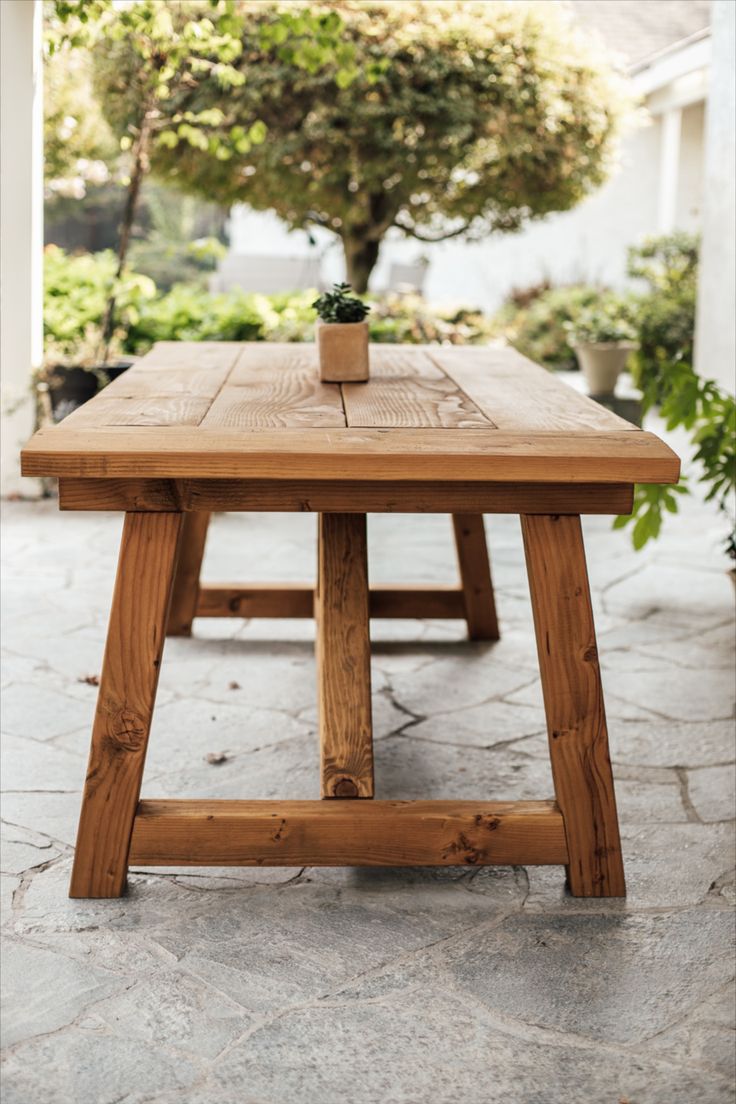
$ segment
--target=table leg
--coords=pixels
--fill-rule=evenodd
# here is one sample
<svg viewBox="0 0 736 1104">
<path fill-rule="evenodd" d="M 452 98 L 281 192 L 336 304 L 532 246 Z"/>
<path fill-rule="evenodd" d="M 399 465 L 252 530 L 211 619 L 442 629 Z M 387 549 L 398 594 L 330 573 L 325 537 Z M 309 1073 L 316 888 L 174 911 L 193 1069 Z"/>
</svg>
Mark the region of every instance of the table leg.
<svg viewBox="0 0 736 1104">
<path fill-rule="evenodd" d="M 321 765 L 321 793 L 323 798 L 374 797 L 373 766 L 366 518 L 364 514 L 320 514 L 318 534 L 318 580 L 315 601 Z"/>
<path fill-rule="evenodd" d="M 500 636 L 484 524 L 483 515 L 455 514 L 453 518 L 454 534 L 464 600 L 468 633 L 471 640 L 498 640 Z"/>
<path fill-rule="evenodd" d="M 200 573 L 211 514 L 207 512 L 190 512 L 185 514 L 180 544 L 166 635 L 187 637 L 191 636 L 192 624 L 197 608 L 200 589 Z"/>
<path fill-rule="evenodd" d="M 625 884 L 601 682 L 581 525 L 579 516 L 525 516 L 521 518 L 548 730 L 551 762 L 557 801 L 563 816 L 569 855 L 568 880 L 573 896 L 615 897 L 625 895 Z"/>
<path fill-rule="evenodd" d="M 70 897 L 117 897 L 124 893 L 131 833 L 138 800 L 157 686 L 183 514 L 173 513 L 126 513 L 91 744 L 90 756 L 84 791 L 70 891 Z"/>
</svg>

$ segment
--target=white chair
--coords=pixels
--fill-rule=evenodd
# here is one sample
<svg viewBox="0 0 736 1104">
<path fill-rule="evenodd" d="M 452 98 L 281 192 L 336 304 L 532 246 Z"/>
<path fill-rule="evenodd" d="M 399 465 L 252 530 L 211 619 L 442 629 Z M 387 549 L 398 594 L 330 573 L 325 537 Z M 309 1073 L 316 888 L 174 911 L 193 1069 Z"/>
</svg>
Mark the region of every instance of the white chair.
<svg viewBox="0 0 736 1104">
<path fill-rule="evenodd" d="M 422 294 L 424 282 L 429 265 L 429 261 L 424 257 L 410 263 L 391 263 L 386 291 L 400 293 L 413 293 Z"/>
<path fill-rule="evenodd" d="M 225 292 L 233 288 L 239 288 L 247 292 L 270 294 L 322 287 L 320 258 L 307 256 L 298 257 L 228 253 L 220 262 L 216 271 L 209 279 L 209 290 L 214 293 Z"/>
</svg>

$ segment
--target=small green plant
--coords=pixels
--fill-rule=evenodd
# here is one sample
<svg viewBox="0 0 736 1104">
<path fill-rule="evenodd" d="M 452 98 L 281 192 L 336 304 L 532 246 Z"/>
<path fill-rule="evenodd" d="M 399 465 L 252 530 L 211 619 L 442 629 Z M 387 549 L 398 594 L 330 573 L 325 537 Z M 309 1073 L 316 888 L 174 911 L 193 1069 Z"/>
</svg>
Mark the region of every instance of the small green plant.
<svg viewBox="0 0 736 1104">
<path fill-rule="evenodd" d="M 313 306 L 322 321 L 326 323 L 352 323 L 361 322 L 370 311 L 370 307 L 360 299 L 349 294 L 352 289 L 350 283 L 335 283 L 332 290 L 324 293 L 314 301 Z"/>
<path fill-rule="evenodd" d="M 636 299 L 638 349 L 634 357 L 634 376 L 643 394 L 644 412 L 658 406 L 668 431 L 680 427 L 688 431 L 695 450 L 693 460 L 700 470 L 697 480 L 705 488 L 705 500 L 715 503 L 727 522 L 730 534 L 724 540 L 726 553 L 736 561 L 736 539 L 733 528 L 734 494 L 736 490 L 736 401 L 714 382 L 699 376 L 692 367 L 697 286 L 698 238 L 682 232 L 669 236 L 650 238 L 629 251 L 628 275 L 645 283 L 646 288 Z M 684 477 L 678 486 L 637 485 L 632 515 L 616 518 L 616 529 L 632 524 L 632 542 L 637 549 L 658 536 L 666 513 L 678 513 L 678 497 L 691 491 L 690 485 Z"/>
<path fill-rule="evenodd" d="M 705 486 L 705 501 L 714 502 L 729 524 L 729 531 L 724 543 L 727 554 L 736 561 L 736 537 L 734 533 L 734 494 L 736 490 L 736 401 L 714 382 L 698 376 L 689 363 L 669 363 L 666 373 L 658 380 L 658 387 L 652 380 L 644 392 L 643 405 L 644 411 L 658 404 L 668 431 L 680 426 L 689 431 L 696 450 L 693 459 L 701 470 L 697 481 Z M 678 495 L 691 493 L 688 481 L 684 476 L 677 486 L 641 485 L 636 486 L 632 515 L 617 517 L 613 528 L 622 528 L 633 522 L 632 543 L 637 550 L 659 535 L 665 513 L 678 513 Z"/>
<path fill-rule="evenodd" d="M 627 301 L 610 293 L 600 297 L 595 303 L 580 310 L 576 317 L 563 325 L 570 335 L 573 345 L 634 342 L 637 336 L 637 331 L 631 320 L 631 308 Z"/>
</svg>

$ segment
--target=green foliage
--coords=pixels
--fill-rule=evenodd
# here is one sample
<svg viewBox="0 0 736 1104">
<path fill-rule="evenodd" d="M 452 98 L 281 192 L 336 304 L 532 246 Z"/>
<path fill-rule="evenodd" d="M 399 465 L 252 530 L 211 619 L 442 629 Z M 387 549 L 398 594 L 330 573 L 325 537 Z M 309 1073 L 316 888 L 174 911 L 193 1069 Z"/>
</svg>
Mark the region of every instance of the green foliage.
<svg viewBox="0 0 736 1104">
<path fill-rule="evenodd" d="M 698 241 L 692 236 L 680 233 L 670 236 L 650 239 L 629 253 L 629 275 L 644 281 L 649 288 L 636 300 L 639 348 L 636 358 L 636 377 L 643 394 L 644 410 L 658 406 L 668 431 L 680 427 L 688 430 L 695 450 L 694 461 L 700 471 L 698 482 L 703 484 L 706 501 L 713 501 L 733 526 L 734 494 L 736 490 L 736 401 L 713 382 L 696 375 L 693 366 L 693 352 L 697 277 Z M 617 528 L 633 522 L 632 538 L 637 549 L 658 535 L 665 512 L 676 512 L 677 504 L 674 493 L 687 493 L 689 485 L 683 482 L 676 488 L 649 486 L 638 487 L 632 517 L 616 519 Z M 736 558 L 736 542 L 732 534 L 727 540 L 728 553 Z"/>
<path fill-rule="evenodd" d="M 92 91 L 90 56 L 82 50 L 70 54 L 46 56 L 44 68 L 44 166 L 47 192 L 53 195 L 69 195 L 80 199 L 85 193 L 87 186 L 104 183 L 109 177 L 119 154 L 119 146 L 103 116 L 99 104 Z"/>
<path fill-rule="evenodd" d="M 419 344 L 487 344 L 494 335 L 494 330 L 490 319 L 477 309 L 460 307 L 442 308 L 433 307 L 417 294 L 409 295 L 392 294 L 377 301 L 373 305 L 370 321 L 370 341 L 377 342 Z"/>
<path fill-rule="evenodd" d="M 638 350 L 633 359 L 635 380 L 646 395 L 651 392 L 650 404 L 658 399 L 661 378 L 667 374 L 671 365 L 681 362 L 692 365 L 697 287 L 698 239 L 692 235 L 678 233 L 673 235 L 646 239 L 642 244 L 629 250 L 628 275 L 644 283 L 644 289 L 637 301 Z"/>
<path fill-rule="evenodd" d="M 154 150 L 154 168 L 185 188 L 225 203 L 246 202 L 256 209 L 274 209 L 292 228 L 321 223 L 343 239 L 351 284 L 362 293 L 382 238 L 391 226 L 423 240 L 517 228 L 529 219 L 574 206 L 605 179 L 624 100 L 617 82 L 556 5 L 402 0 L 343 0 L 339 3 L 289 4 L 287 11 L 300 21 L 307 15 L 334 26 L 338 42 L 331 62 L 323 51 L 313 64 L 309 44 L 286 51 L 282 4 L 246 3 L 241 52 L 231 63 L 241 78 L 224 95 L 215 81 L 178 85 L 175 101 L 178 128 Z M 98 77 L 114 128 L 123 134 L 137 111 L 135 53 L 123 41 L 98 56 Z M 222 113 L 217 148 L 179 129 L 218 109 Z M 254 136 L 250 121 L 257 119 L 265 126 Z"/>
<path fill-rule="evenodd" d="M 137 323 L 145 303 L 156 295 L 156 287 L 150 279 L 140 274 L 128 273 L 116 280 L 116 258 L 111 251 L 91 255 L 69 256 L 55 246 L 47 246 L 44 255 L 44 329 L 47 361 L 76 363 L 99 362 L 99 327 L 109 295 L 114 291 L 118 307 L 118 341 L 126 330 Z"/>
<path fill-rule="evenodd" d="M 632 523 L 632 543 L 635 550 L 641 550 L 648 541 L 659 536 L 665 512 L 678 513 L 678 496 L 689 492 L 684 478 L 678 485 L 672 486 L 654 484 L 650 485 L 636 485 L 634 496 L 634 503 L 631 515 L 622 515 L 616 518 L 613 524 L 613 529 L 620 529 Z"/>
<path fill-rule="evenodd" d="M 206 294 L 195 286 L 175 285 L 168 293 L 147 304 L 138 317 L 128 328 L 124 341 L 124 349 L 128 352 L 145 352 L 155 341 L 166 340 L 199 341 L 204 340 L 224 341 L 261 340 L 264 336 L 264 319 L 255 301 L 256 297 L 237 291 L 215 295 Z"/>
<path fill-rule="evenodd" d="M 321 320 L 326 323 L 352 323 L 362 321 L 369 312 L 371 308 L 360 299 L 350 295 L 351 287 L 350 283 L 335 283 L 331 291 L 325 292 L 316 299 L 312 305 L 317 312 Z"/>
<path fill-rule="evenodd" d="M 103 79 L 103 104 L 117 124 L 121 151 L 130 151 L 131 169 L 120 232 L 117 277 L 123 274 L 142 181 L 149 169 L 152 149 L 176 151 L 182 146 L 220 162 L 231 158 L 233 143 L 244 150 L 263 143 L 267 133 L 264 121 L 256 116 L 247 119 L 231 101 L 231 92 L 246 82 L 245 72 L 237 65 L 243 54 L 244 19 L 249 18 L 250 4 L 233 0 L 184 0 L 176 6 L 156 0 L 139 0 L 121 5 L 107 0 L 53 0 L 48 9 L 46 43 L 51 57 L 64 48 L 93 47 Z M 279 42 L 274 48 L 285 64 L 316 74 L 328 62 L 341 65 L 344 85 L 351 83 L 352 55 L 340 40 L 341 19 L 334 14 L 320 13 L 314 17 L 308 7 L 294 4 L 290 10 L 277 12 L 272 23 Z M 102 325 L 103 356 L 108 353 L 115 330 L 117 302 L 111 293 Z M 194 107 L 182 101 L 194 93 L 201 95 L 206 88 L 215 101 Z"/>
<path fill-rule="evenodd" d="M 129 149 L 140 134 L 144 122 L 155 145 L 172 151 L 184 146 L 224 161 L 232 155 L 233 143 L 243 151 L 264 142 L 267 130 L 262 119 L 253 114 L 247 123 L 230 101 L 230 94 L 247 81 L 242 55 L 246 25 L 252 21 L 249 3 L 240 0 L 184 0 L 176 5 L 152 0 L 137 0 L 132 4 L 114 5 L 108 0 L 55 0 L 47 6 L 46 52 L 53 57 L 65 48 L 93 48 L 103 88 L 103 107 L 117 128 L 122 150 Z M 327 64 L 339 70 L 343 83 L 350 84 L 355 67 L 353 50 L 341 37 L 342 20 L 336 11 L 313 13 L 309 5 L 293 4 L 286 10 L 282 5 L 263 32 L 263 47 L 275 52 L 283 65 L 316 74 Z M 194 108 L 184 101 L 188 94 L 208 95 L 212 102 Z"/>
<path fill-rule="evenodd" d="M 227 252 L 226 245 L 215 235 L 223 233 L 225 214 L 223 209 L 182 194 L 147 179 L 143 193 L 143 210 L 147 223 L 143 237 L 133 242 L 129 251 L 129 262 L 132 268 L 151 277 L 159 290 L 169 290 L 174 284 L 200 281 L 204 273 L 214 270 L 217 263 Z"/>
<path fill-rule="evenodd" d="M 637 335 L 637 331 L 632 320 L 633 308 L 630 300 L 610 292 L 601 292 L 592 304 L 583 307 L 564 325 L 571 338 L 573 345 L 604 343 L 635 342 Z"/>
<path fill-rule="evenodd" d="M 572 370 L 578 367 L 568 326 L 585 310 L 593 307 L 603 294 L 601 288 L 582 285 L 543 289 L 538 295 L 533 288 L 527 295 L 518 291 L 497 315 L 494 322 L 497 329 L 520 353 L 553 370 Z"/>
<path fill-rule="evenodd" d="M 115 284 L 115 256 L 110 252 L 72 256 L 55 247 L 48 247 L 45 254 L 46 363 L 99 364 L 99 328 L 110 287 L 117 287 L 120 307 L 114 352 L 144 354 L 156 340 L 241 340 L 312 341 L 314 337 L 314 290 L 265 296 L 236 290 L 216 295 L 209 294 L 198 284 L 178 284 L 165 294 L 158 293 L 150 278 L 131 272 Z M 490 325 L 480 312 L 459 308 L 436 311 L 418 296 L 391 296 L 371 304 L 370 340 L 387 342 L 463 344 L 484 343 L 490 338 Z"/>
</svg>

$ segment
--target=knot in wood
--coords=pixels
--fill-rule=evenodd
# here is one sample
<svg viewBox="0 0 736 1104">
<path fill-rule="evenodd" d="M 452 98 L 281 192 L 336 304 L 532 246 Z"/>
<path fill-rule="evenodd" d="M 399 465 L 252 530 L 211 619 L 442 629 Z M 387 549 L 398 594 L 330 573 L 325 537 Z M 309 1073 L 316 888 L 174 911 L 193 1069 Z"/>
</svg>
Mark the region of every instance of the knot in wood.
<svg viewBox="0 0 736 1104">
<path fill-rule="evenodd" d="M 118 748 L 127 751 L 138 751 L 142 746 L 145 740 L 147 732 L 147 726 L 143 719 L 131 710 L 123 709 L 113 717 L 110 733 L 110 739 Z"/>
<path fill-rule="evenodd" d="M 348 798 L 357 797 L 359 792 L 356 784 L 354 780 L 348 777 L 342 777 L 333 786 L 332 790 L 335 797 Z"/>
</svg>

